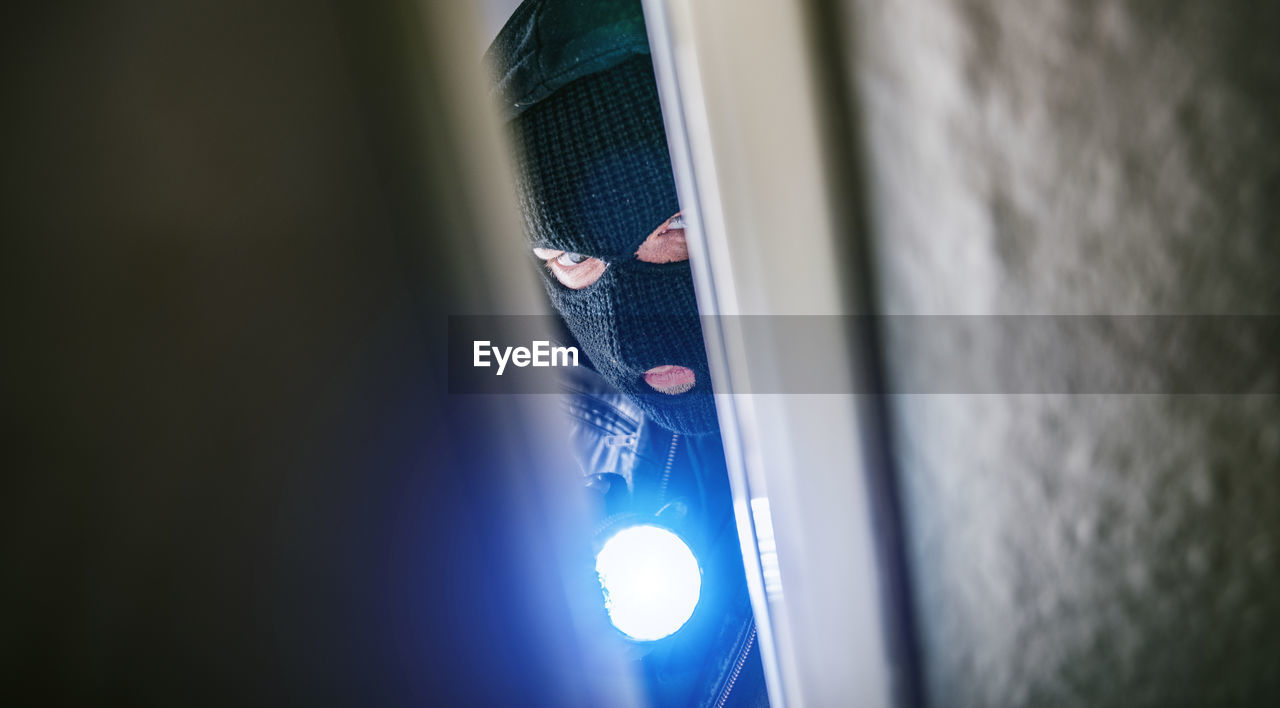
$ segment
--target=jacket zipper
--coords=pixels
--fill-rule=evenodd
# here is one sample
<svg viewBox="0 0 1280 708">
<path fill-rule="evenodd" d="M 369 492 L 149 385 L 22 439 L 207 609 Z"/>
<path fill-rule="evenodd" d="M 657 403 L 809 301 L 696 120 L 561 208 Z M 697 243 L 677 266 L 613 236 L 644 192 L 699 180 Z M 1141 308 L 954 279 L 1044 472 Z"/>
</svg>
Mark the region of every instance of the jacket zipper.
<svg viewBox="0 0 1280 708">
<path fill-rule="evenodd" d="M 752 621 L 752 627 L 738 655 L 728 679 L 716 703 L 714 708 L 724 708 L 737 680 L 744 669 L 748 656 L 756 638 L 756 627 Z M 672 433 L 671 440 L 661 482 L 659 494 L 660 503 L 665 502 L 668 485 L 673 470 L 679 439 L 679 433 Z"/>
<path fill-rule="evenodd" d="M 662 478 L 659 493 L 659 504 L 665 502 L 667 489 L 670 477 L 672 473 L 679 437 L 679 433 L 673 433 Z"/>
<path fill-rule="evenodd" d="M 716 708 L 724 708 L 735 684 L 741 673 L 744 669 L 747 658 L 756 638 L 756 628 L 753 621 L 750 632 L 738 656 L 728 680 L 715 705 Z"/>
</svg>

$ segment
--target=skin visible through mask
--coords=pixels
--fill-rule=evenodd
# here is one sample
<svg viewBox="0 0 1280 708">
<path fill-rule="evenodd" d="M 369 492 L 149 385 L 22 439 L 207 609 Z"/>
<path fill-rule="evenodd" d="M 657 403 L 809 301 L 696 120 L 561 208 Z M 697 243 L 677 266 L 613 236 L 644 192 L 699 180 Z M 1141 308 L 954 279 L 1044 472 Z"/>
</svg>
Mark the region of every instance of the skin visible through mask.
<svg viewBox="0 0 1280 708">
<path fill-rule="evenodd" d="M 534 248 L 534 255 L 545 262 L 546 266 L 561 284 L 568 288 L 578 290 L 588 287 L 599 279 L 608 267 L 607 263 L 599 259 L 582 254 L 567 253 L 559 250 Z M 658 264 L 688 261 L 688 249 L 681 214 L 677 213 L 653 231 L 637 250 L 636 257 L 640 261 Z M 678 395 L 692 389 L 696 382 L 695 373 L 687 367 L 677 364 L 665 364 L 648 370 L 644 376 L 646 383 L 656 391 L 671 395 Z"/>
</svg>

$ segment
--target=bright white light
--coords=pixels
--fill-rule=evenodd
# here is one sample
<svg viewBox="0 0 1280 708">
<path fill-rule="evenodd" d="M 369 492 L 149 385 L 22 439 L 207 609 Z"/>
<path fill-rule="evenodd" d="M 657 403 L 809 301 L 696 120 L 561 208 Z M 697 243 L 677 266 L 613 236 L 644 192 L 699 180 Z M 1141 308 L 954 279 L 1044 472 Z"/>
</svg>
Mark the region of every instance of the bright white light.
<svg viewBox="0 0 1280 708">
<path fill-rule="evenodd" d="M 614 626 L 632 639 L 647 641 L 660 639 L 677 631 L 691 616 L 699 598 L 701 578 L 697 562 L 688 546 L 672 532 L 654 525 L 639 525 L 621 530 L 606 542 L 596 557 L 596 568 L 604 593 L 606 609 Z"/>
</svg>

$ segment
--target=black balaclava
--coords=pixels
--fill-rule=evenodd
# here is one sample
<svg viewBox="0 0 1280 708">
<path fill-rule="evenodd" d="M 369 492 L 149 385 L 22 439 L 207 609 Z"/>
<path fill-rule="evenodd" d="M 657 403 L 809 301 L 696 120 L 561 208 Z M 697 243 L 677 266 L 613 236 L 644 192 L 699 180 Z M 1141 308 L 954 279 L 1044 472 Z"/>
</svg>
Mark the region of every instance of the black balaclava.
<svg viewBox="0 0 1280 708">
<path fill-rule="evenodd" d="M 679 209 L 639 1 L 528 0 L 516 11 L 486 56 L 499 75 L 496 92 L 510 118 L 518 154 L 517 187 L 532 246 L 593 256 L 609 264 L 598 281 L 580 290 L 568 289 L 539 264 L 550 299 L 595 369 L 633 400 L 661 427 L 691 435 L 715 431 L 717 421 L 689 263 L 650 264 L 634 258 L 640 244 Z M 666 363 L 688 367 L 696 376 L 695 388 L 677 395 L 658 394 L 644 381 L 643 372 Z"/>
</svg>

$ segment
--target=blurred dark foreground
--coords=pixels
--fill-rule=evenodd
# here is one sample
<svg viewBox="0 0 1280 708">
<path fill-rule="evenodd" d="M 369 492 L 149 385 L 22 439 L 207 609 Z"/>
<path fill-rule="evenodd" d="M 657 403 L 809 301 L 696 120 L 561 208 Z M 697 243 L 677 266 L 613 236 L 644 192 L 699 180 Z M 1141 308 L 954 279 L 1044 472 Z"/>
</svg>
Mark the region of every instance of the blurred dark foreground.
<svg viewBox="0 0 1280 708">
<path fill-rule="evenodd" d="M 11 705 L 389 705 L 463 700 L 470 704 L 583 702 L 568 686 L 563 592 L 544 568 L 546 545 L 512 502 L 517 464 L 494 440 L 494 407 L 444 399 L 443 313 L 466 305 L 457 244 L 439 236 L 465 230 L 474 198 L 449 171 L 464 163 L 443 106 L 442 60 L 430 58 L 432 27 L 412 2 L 146 2 L 83 7 L 36 6 L 5 21 L 4 196 L 4 401 L 7 450 L 1 499 L 0 703 Z"/>
</svg>

